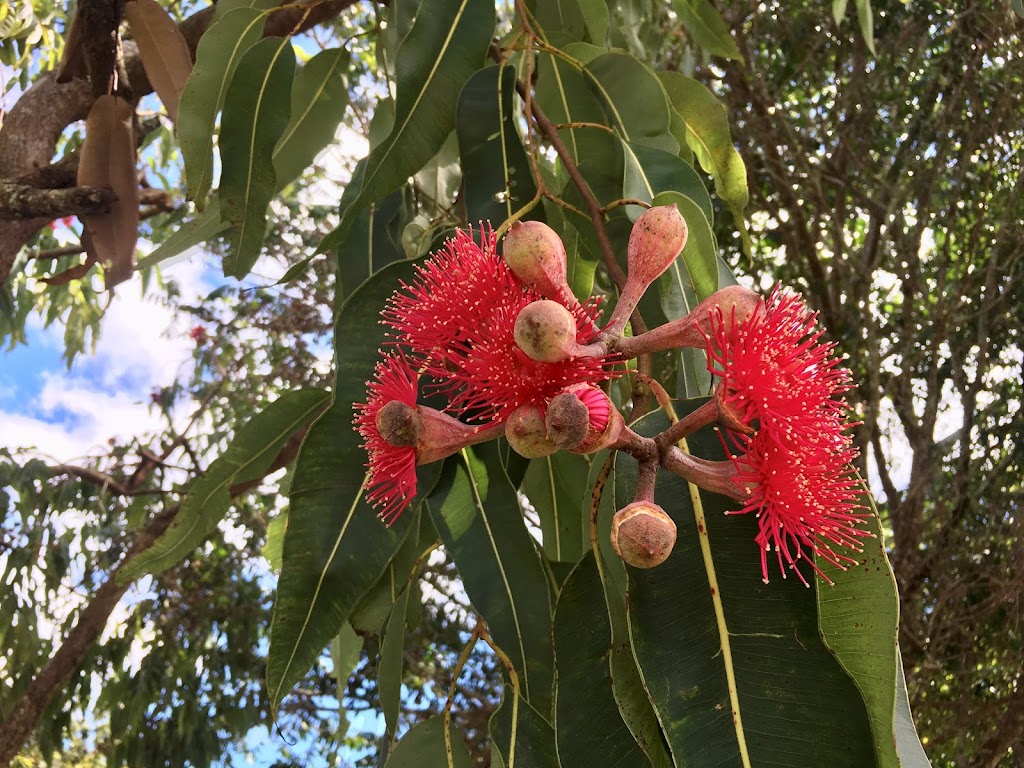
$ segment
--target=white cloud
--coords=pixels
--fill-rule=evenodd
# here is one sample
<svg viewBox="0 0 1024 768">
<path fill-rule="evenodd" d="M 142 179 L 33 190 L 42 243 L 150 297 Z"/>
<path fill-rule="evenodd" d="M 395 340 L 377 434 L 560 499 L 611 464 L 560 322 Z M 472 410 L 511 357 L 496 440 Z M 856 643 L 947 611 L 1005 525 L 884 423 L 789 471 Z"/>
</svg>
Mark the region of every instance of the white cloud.
<svg viewBox="0 0 1024 768">
<path fill-rule="evenodd" d="M 62 462 L 102 452 L 108 440 L 161 430 L 160 414 L 149 407 L 149 394 L 153 388 L 170 385 L 184 370 L 193 352 L 194 342 L 188 338 L 189 322 L 159 300 L 162 290 L 155 286 L 142 295 L 140 274 L 118 288 L 106 312 L 94 353 L 80 358 L 70 371 L 59 368 L 42 371 L 42 389 L 21 410 L 0 410 L 0 444 L 11 448 L 33 446 L 39 452 Z M 177 265 L 166 274 L 179 284 L 184 301 L 192 301 L 207 290 L 203 277 L 207 266 L 199 259 Z M 63 328 L 51 327 L 33 338 L 33 343 L 61 347 Z"/>
</svg>

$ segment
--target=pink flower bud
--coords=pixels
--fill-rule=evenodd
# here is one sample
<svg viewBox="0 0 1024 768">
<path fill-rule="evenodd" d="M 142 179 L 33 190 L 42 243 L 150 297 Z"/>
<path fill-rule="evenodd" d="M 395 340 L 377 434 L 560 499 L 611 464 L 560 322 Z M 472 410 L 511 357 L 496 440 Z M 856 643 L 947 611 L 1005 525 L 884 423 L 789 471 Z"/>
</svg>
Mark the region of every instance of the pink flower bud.
<svg viewBox="0 0 1024 768">
<path fill-rule="evenodd" d="M 657 277 L 667 270 L 685 246 L 688 229 L 685 221 L 675 205 L 652 207 L 641 215 L 633 225 L 627 249 L 627 277 L 611 320 L 605 332 L 610 336 L 620 336 L 626 322 L 647 289 Z"/>
<path fill-rule="evenodd" d="M 572 386 L 551 400 L 547 407 L 546 422 L 548 436 L 558 447 L 580 454 L 592 453 L 610 446 L 619 438 L 624 422 L 606 394 L 599 388 L 586 384 L 578 384 Z"/>
<path fill-rule="evenodd" d="M 576 344 L 576 322 L 572 314 L 563 306 L 557 302 L 545 299 L 530 303 L 520 311 L 515 321 L 514 336 L 517 344 L 527 356 L 536 361 L 550 363 L 559 362 L 570 357 Z"/>
<path fill-rule="evenodd" d="M 630 236 L 627 253 L 628 280 L 648 286 L 669 267 L 681 252 L 687 241 L 688 227 L 675 204 L 650 208 L 639 217 L 634 224 Z"/>
<path fill-rule="evenodd" d="M 544 296 L 572 307 L 578 303 L 568 285 L 566 278 L 567 263 L 564 246 L 558 235 L 544 223 L 536 221 L 525 221 L 512 224 L 503 241 L 503 256 L 510 269 L 518 279 Z"/>
<path fill-rule="evenodd" d="M 511 447 L 524 458 L 538 458 L 550 455 L 556 452 L 559 448 L 547 436 L 544 413 L 540 408 L 530 405 L 525 405 L 515 409 L 505 424 L 505 435 Z"/>
<path fill-rule="evenodd" d="M 664 562 L 672 552 L 676 539 L 676 525 L 660 506 L 649 501 L 637 501 L 620 510 L 613 516 L 611 532 L 611 542 L 615 551 L 622 560 L 632 566 L 645 569 L 652 568 Z"/>
</svg>

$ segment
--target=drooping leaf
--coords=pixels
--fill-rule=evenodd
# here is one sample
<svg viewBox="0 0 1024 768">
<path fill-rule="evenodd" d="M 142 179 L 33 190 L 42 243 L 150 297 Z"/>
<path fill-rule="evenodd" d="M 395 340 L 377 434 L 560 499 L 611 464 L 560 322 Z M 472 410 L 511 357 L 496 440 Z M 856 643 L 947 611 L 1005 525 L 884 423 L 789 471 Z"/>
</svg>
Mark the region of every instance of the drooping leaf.
<svg viewBox="0 0 1024 768">
<path fill-rule="evenodd" d="M 596 457 L 587 484 L 593 488 L 590 513 L 597 516 L 597 555 L 595 561 L 600 575 L 611 633 L 611 645 L 609 663 L 613 696 L 622 719 L 654 768 L 671 768 L 674 764 L 667 749 L 657 714 L 638 668 L 629 631 L 626 595 L 627 578 L 624 564 L 614 551 L 610 542 L 611 523 L 616 510 L 632 500 L 632 495 L 618 499 L 615 479 L 606 453 Z"/>
<path fill-rule="evenodd" d="M 514 119 L 515 71 L 511 66 L 501 67 L 497 65 L 478 70 L 467 82 L 459 97 L 456 129 L 465 187 L 464 198 L 468 222 L 489 221 L 496 225 L 507 218 L 535 196 L 536 188 L 528 160 L 517 131 Z"/>
<path fill-rule="evenodd" d="M 447 740 L 445 733 L 444 715 L 437 715 L 418 723 L 399 741 L 387 760 L 384 768 L 471 768 L 472 764 L 460 734 L 449 723 Z"/>
<path fill-rule="evenodd" d="M 289 124 L 272 152 L 277 190 L 300 175 L 313 161 L 319 152 L 330 143 L 349 103 L 349 87 L 347 74 L 352 56 L 344 47 L 327 49 L 317 54 L 300 69 L 295 77 L 292 92 Z"/>
<path fill-rule="evenodd" d="M 139 260 L 139 268 L 149 267 L 174 258 L 230 229 L 230 224 L 221 219 L 219 200 L 216 196 L 208 201 L 204 210 L 193 218 L 183 223 L 149 254 Z"/>
<path fill-rule="evenodd" d="M 295 58 L 290 41 L 286 38 L 266 38 L 250 48 L 242 58 L 225 98 L 220 145 L 222 168 L 219 196 L 223 219 L 236 226 L 232 236 L 232 247 L 224 260 L 224 275 L 241 278 L 248 274 L 261 253 L 266 227 L 266 209 L 278 186 L 273 161 L 273 149 L 288 126 Z"/>
<path fill-rule="evenodd" d="M 443 210 L 452 204 L 462 184 L 462 169 L 459 159 L 459 148 L 456 134 L 454 132 L 448 136 L 435 156 L 422 167 L 413 177 L 413 181 L 418 191 L 434 202 L 438 210 Z M 410 257 L 422 254 L 421 250 L 414 253 L 409 253 Z M 424 231 L 429 232 L 429 228 L 424 227 Z"/>
<path fill-rule="evenodd" d="M 365 594 L 353 610 L 349 618 L 350 622 L 354 628 L 361 632 L 379 633 L 383 624 L 391 613 L 392 608 L 411 575 L 411 570 L 420 557 L 435 546 L 438 538 L 430 517 L 419 508 L 414 511 L 414 520 L 406 537 L 379 579 Z"/>
<path fill-rule="evenodd" d="M 331 250 L 344 241 L 355 218 L 362 208 L 397 188 L 435 155 L 455 126 L 458 93 L 469 78 L 482 64 L 494 30 L 495 16 L 493 4 L 468 0 L 423 0 L 413 26 L 398 51 L 396 67 L 397 94 L 394 125 L 388 138 L 370 152 L 356 195 L 342 210 L 338 227 L 324 239 L 319 248 L 320 252 Z"/>
<path fill-rule="evenodd" d="M 676 191 L 696 202 L 709 222 L 713 222 L 713 208 L 710 196 L 700 177 L 694 169 L 673 153 L 639 144 L 625 142 L 623 147 L 625 162 L 623 181 L 623 197 L 651 201 L 661 192 Z M 630 206 L 625 209 L 633 222 L 641 215 L 644 209 L 640 206 Z"/>
<path fill-rule="evenodd" d="M 280 571 L 282 556 L 284 535 L 287 524 L 287 512 L 275 516 L 268 524 L 265 543 L 261 550 L 261 554 L 267 559 L 272 570 L 276 572 Z"/>
<path fill-rule="evenodd" d="M 700 47 L 715 55 L 728 59 L 741 59 L 740 54 L 725 22 L 708 0 L 673 0 L 672 5 L 686 28 Z"/>
<path fill-rule="evenodd" d="M 506 681 L 501 704 L 491 717 L 489 724 L 492 765 L 496 768 L 560 768 L 553 728 L 548 720 Z"/>
<path fill-rule="evenodd" d="M 761 582 L 759 550 L 754 541 L 758 522 L 751 516 L 726 516 L 727 499 L 691 489 L 685 481 L 664 471 L 659 476 L 654 497 L 677 524 L 678 536 L 674 551 L 663 565 L 646 571 L 627 567 L 630 632 L 636 657 L 674 754 L 689 766 L 783 764 L 795 768 L 825 765 L 864 768 L 876 765 L 867 709 L 858 689 L 819 636 L 816 594 L 794 578 Z M 720 440 L 710 428 L 689 437 L 689 446 L 699 457 L 722 459 Z M 620 453 L 616 462 L 616 482 L 627 499 L 636 483 L 636 463 Z M 664 416 L 655 413 L 633 426 L 648 435 L 666 428 Z"/>
<path fill-rule="evenodd" d="M 611 634 L 599 573 L 593 554 L 589 550 L 572 572 L 562 588 L 555 613 L 554 638 L 556 665 L 556 735 L 559 759 L 562 765 L 597 766 L 637 768 L 651 765 L 623 720 L 613 694 L 610 662 Z"/>
<path fill-rule="evenodd" d="M 519 675 L 523 696 L 544 712 L 550 712 L 552 692 L 551 606 L 546 576 L 520 510 L 516 493 L 507 476 L 495 445 L 487 443 L 473 451 L 466 449 L 448 461 L 440 483 L 428 505 L 436 527 L 459 572 L 472 605 L 486 619 L 491 635 L 512 661 Z"/>
<path fill-rule="evenodd" d="M 305 674 L 368 589 L 377 581 L 402 541 L 412 518 L 408 513 L 389 528 L 378 519 L 364 497 L 365 476 L 361 468 L 366 460 L 359 436 L 353 428 L 353 403 L 364 401 L 366 381 L 371 378 L 384 337 L 382 326 L 366 324 L 366 317 L 376 314 L 400 281 L 412 279 L 411 263 L 399 263 L 382 270 L 349 297 L 339 312 L 335 330 L 336 379 L 330 408 L 311 426 L 297 458 L 291 487 L 289 517 L 267 661 L 267 684 L 272 708 L 276 709 L 291 686 Z"/>
<path fill-rule="evenodd" d="M 837 26 L 840 25 L 845 16 L 848 3 L 848 0 L 833 0 L 833 17 Z"/>
<path fill-rule="evenodd" d="M 589 490 L 586 484 L 589 468 L 589 458 L 564 451 L 560 451 L 554 455 L 532 460 L 526 473 L 521 489 L 536 509 L 541 525 L 544 552 L 551 561 L 575 563 L 589 547 L 589 538 L 587 522 L 584 516 L 584 502 L 589 499 Z"/>
<path fill-rule="evenodd" d="M 343 296 L 353 291 L 371 275 L 388 265 L 406 258 L 401 243 L 402 228 L 405 221 L 405 202 L 401 192 L 394 192 L 361 211 L 355 219 L 346 239 L 339 246 L 337 250 L 339 289 Z"/>
<path fill-rule="evenodd" d="M 678 152 L 678 146 L 670 131 L 671 119 L 667 97 L 655 73 L 634 56 L 623 53 L 608 53 L 591 60 L 586 67 L 588 87 L 602 100 L 611 122 L 624 140 L 660 148 L 673 153 Z"/>
<path fill-rule="evenodd" d="M 915 768 L 928 765 L 913 726 L 906 700 L 899 701 L 899 686 L 903 685 L 901 661 L 897 641 L 899 603 L 895 580 L 885 553 L 882 530 L 875 516 L 867 521 L 867 527 L 876 537 L 863 540 L 864 552 L 857 556 L 857 563 L 844 571 L 827 562 L 819 562 L 819 567 L 835 582 L 832 587 L 817 581 L 819 624 L 824 641 L 856 683 L 868 707 L 877 761 L 879 768 Z M 900 744 L 904 744 L 907 755 L 901 755 Z"/>
<path fill-rule="evenodd" d="M 405 628 L 411 588 L 405 587 L 395 602 L 388 621 L 381 645 L 378 664 L 378 675 L 377 679 L 380 702 L 386 725 L 386 732 L 392 740 L 397 732 L 401 698 L 401 685 L 404 666 L 403 655 L 405 644 Z"/>
<path fill-rule="evenodd" d="M 134 270 L 139 218 L 136 149 L 133 127 L 134 109 L 127 101 L 112 95 L 102 95 L 95 102 L 86 118 L 86 136 L 82 147 L 77 177 L 78 185 L 113 189 L 116 199 L 107 213 L 82 215 L 83 225 L 88 232 L 90 256 L 105 266 L 105 285 L 109 289 L 131 277 Z"/>
<path fill-rule="evenodd" d="M 537 4 L 535 12 L 536 25 L 543 34 L 548 43 L 562 49 L 569 44 L 575 42 L 582 41 L 587 27 L 585 18 L 578 0 L 549 0 Z"/>
<path fill-rule="evenodd" d="M 738 221 L 742 219 L 742 213 L 749 199 L 745 166 L 737 150 L 733 147 L 726 109 L 704 85 L 677 72 L 660 72 L 659 76 L 672 105 L 686 126 L 688 143 L 701 165 L 714 179 L 717 193 L 732 209 Z"/>
<path fill-rule="evenodd" d="M 188 45 L 177 25 L 164 8 L 155 0 L 130 0 L 125 4 L 124 13 L 139 49 L 139 54 L 147 76 L 164 105 L 171 120 L 176 120 L 180 98 L 186 82 L 192 70 L 192 60 Z"/>
<path fill-rule="evenodd" d="M 336 682 L 337 699 L 339 707 L 339 721 L 335 739 L 338 743 L 342 743 L 350 725 L 344 709 L 348 686 L 348 681 L 359 660 L 364 643 L 363 639 L 347 621 L 331 643 L 330 652 L 333 667 L 332 674 Z"/>
<path fill-rule="evenodd" d="M 206 473 L 193 484 L 173 522 L 149 549 L 128 563 L 118 574 L 123 584 L 145 573 L 157 573 L 178 563 L 198 546 L 216 527 L 230 507 L 230 490 L 233 485 L 261 477 L 277 456 L 287 440 L 325 406 L 329 395 L 321 390 L 303 389 L 284 393 L 239 430 L 226 451 L 211 464 Z"/>
<path fill-rule="evenodd" d="M 866 44 L 872 55 L 876 55 L 874 40 L 874 32 L 873 13 L 870 0 L 855 0 L 859 25 Z"/>
<path fill-rule="evenodd" d="M 244 53 L 261 39 L 265 17 L 260 11 L 249 7 L 239 7 L 227 13 L 210 27 L 199 41 L 194 68 L 182 92 L 176 129 L 183 158 L 187 195 L 202 211 L 213 179 L 213 137 L 216 118 L 223 104 L 235 70 Z"/>
</svg>

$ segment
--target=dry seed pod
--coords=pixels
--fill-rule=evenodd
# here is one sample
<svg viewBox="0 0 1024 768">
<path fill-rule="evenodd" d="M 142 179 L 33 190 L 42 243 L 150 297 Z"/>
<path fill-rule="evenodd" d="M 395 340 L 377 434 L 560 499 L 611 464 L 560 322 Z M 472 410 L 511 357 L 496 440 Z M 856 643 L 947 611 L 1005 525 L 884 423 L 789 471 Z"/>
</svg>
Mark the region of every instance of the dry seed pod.
<svg viewBox="0 0 1024 768">
<path fill-rule="evenodd" d="M 129 0 L 125 6 L 125 14 L 138 47 L 141 60 L 147 76 L 164 105 L 171 120 L 176 120 L 180 97 L 192 69 L 192 58 L 186 41 L 175 22 L 156 0 Z"/>
<path fill-rule="evenodd" d="M 676 539 L 676 525 L 660 506 L 648 501 L 636 501 L 620 510 L 613 517 L 611 533 L 611 542 L 615 551 L 624 562 L 638 568 L 652 568 L 664 562 L 672 552 Z"/>
<path fill-rule="evenodd" d="M 133 129 L 134 110 L 127 101 L 112 95 L 103 95 L 98 98 L 87 116 L 86 125 L 86 136 L 82 146 L 77 178 L 79 186 L 111 187 L 117 198 L 107 213 L 85 215 L 81 217 L 91 239 L 90 255 L 105 266 L 106 287 L 109 289 L 129 278 L 133 272 L 139 219 L 139 198 L 136 165 L 136 148 Z"/>
</svg>

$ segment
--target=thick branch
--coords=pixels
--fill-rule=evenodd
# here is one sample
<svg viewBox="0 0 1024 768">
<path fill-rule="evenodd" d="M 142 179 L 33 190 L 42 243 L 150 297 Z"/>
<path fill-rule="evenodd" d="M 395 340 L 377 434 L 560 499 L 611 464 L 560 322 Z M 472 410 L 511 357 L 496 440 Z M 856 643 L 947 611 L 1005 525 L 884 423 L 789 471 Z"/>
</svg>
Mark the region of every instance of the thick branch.
<svg viewBox="0 0 1024 768">
<path fill-rule="evenodd" d="M 72 187 L 68 189 L 42 189 L 18 183 L 0 181 L 0 220 L 9 219 L 20 219 L 45 217 L 49 220 L 66 216 L 107 212 L 116 198 L 110 188 L 80 187 Z"/>
</svg>

